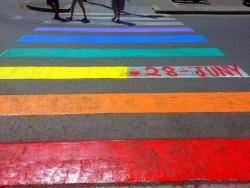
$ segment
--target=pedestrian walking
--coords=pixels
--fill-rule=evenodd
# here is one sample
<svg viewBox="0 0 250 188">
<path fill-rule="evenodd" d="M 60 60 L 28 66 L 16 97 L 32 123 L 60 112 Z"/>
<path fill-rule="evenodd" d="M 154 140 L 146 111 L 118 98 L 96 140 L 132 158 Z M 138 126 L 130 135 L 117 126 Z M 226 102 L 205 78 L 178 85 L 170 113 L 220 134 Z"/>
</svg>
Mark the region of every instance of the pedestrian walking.
<svg viewBox="0 0 250 188">
<path fill-rule="evenodd" d="M 113 22 L 120 22 L 120 14 L 123 9 L 124 11 L 125 4 L 125 0 L 112 0 L 112 8 L 114 13 L 114 17 L 112 19 Z M 130 0 L 126 0 L 128 1 Z"/>
<path fill-rule="evenodd" d="M 59 1 L 57 0 L 47 0 L 47 5 L 51 6 L 52 9 L 55 14 L 54 19 L 60 20 L 61 19 L 59 15 Z"/>
<path fill-rule="evenodd" d="M 74 9 L 77 2 L 78 2 L 81 8 L 84 15 L 84 18 L 80 21 L 85 22 L 89 22 L 89 20 L 87 18 L 85 8 L 83 4 L 83 0 L 73 0 L 71 6 L 71 16 L 67 19 L 72 21 L 73 19 Z"/>
</svg>

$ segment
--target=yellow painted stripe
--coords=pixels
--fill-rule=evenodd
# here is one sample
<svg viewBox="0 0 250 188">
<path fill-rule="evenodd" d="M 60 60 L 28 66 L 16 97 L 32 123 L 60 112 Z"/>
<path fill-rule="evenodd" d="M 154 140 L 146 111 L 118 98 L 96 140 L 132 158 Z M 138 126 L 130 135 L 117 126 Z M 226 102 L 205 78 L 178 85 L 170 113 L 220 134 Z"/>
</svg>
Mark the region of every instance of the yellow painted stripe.
<svg viewBox="0 0 250 188">
<path fill-rule="evenodd" d="M 4 116 L 7 115 L 52 115 L 75 114 L 87 114 L 112 113 L 110 114 L 119 113 L 174 113 L 217 112 L 250 112 L 250 92 L 214 92 L 206 92 L 202 93 L 133 93 L 93 94 L 67 94 L 33 95 L 0 95 L 0 115 Z"/>
<path fill-rule="evenodd" d="M 67 79 L 96 78 L 118 78 L 116 79 L 128 78 L 128 67 L 0 67 L 0 79 L 4 79 L 8 80 L 9 79 Z"/>
</svg>

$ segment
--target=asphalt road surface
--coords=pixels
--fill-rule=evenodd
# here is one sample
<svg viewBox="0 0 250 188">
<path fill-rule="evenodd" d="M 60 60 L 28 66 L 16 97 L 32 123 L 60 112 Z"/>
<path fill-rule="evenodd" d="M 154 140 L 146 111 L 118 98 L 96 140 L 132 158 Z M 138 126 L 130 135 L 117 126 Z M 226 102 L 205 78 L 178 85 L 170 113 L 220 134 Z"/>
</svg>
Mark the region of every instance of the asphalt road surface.
<svg viewBox="0 0 250 188">
<path fill-rule="evenodd" d="M 92 67 L 123 66 L 127 67 L 166 66 L 208 66 L 237 65 L 246 73 L 250 74 L 249 60 L 250 56 L 249 50 L 250 38 L 249 30 L 250 26 L 249 16 L 200 16 L 196 15 L 188 16 L 166 15 L 162 18 L 153 19 L 135 15 L 125 16 L 121 19 L 136 25 L 129 26 L 122 24 L 110 24 L 110 15 L 99 13 L 91 12 L 90 20 L 95 23 L 86 24 L 55 21 L 51 19 L 52 15 L 48 13 L 36 12 L 21 8 L 20 1 L 11 1 L 1 2 L 1 29 L 0 51 L 4 52 L 8 49 L 43 48 L 99 48 L 141 49 L 198 48 L 216 48 L 226 55 L 219 57 L 213 55 L 209 57 L 193 57 L 189 55 L 182 57 L 144 57 L 137 54 L 133 57 L 75 58 L 52 58 L 40 57 L 10 57 L 2 55 L 0 62 L 1 67 L 25 67 L 30 66 L 49 67 L 77 67 L 81 66 Z M 249 122 L 250 118 L 249 113 L 236 112 L 222 113 L 205 112 L 189 113 L 147 113 L 147 108 L 144 113 L 123 113 L 64 115 L 59 114 L 18 116 L 10 114 L 0 116 L 0 142 L 26 141 L 76 140 L 81 139 L 109 139 L 152 138 L 189 138 L 200 137 L 245 138 L 250 136 Z M 24 95 L 29 94 L 33 95 L 44 94 L 89 94 L 148 93 L 191 93 L 212 92 L 242 92 L 250 90 L 249 78 L 235 77 L 212 77 L 208 78 L 152 78 L 130 79 L 61 79 L 57 80 L 41 79 L 28 79 L 0 80 L 0 95 Z M 46 31 L 49 27 L 100 28 L 129 28 L 128 30 L 142 27 L 155 29 L 160 28 L 191 28 L 193 32 L 151 32 L 100 32 Z M 143 38 L 138 42 L 133 42 L 138 37 L 159 37 L 166 36 L 185 36 L 178 42 L 153 42 L 145 42 Z M 69 41 L 66 37 L 65 41 L 55 42 L 55 37 L 69 36 L 73 37 L 81 35 L 92 37 L 89 42 L 84 41 L 80 42 L 78 37 L 75 42 Z M 96 36 L 112 37 L 122 36 L 114 42 L 102 42 Z M 199 36 L 207 41 L 200 42 L 196 39 L 192 42 L 187 42 L 191 35 Z M 152 14 L 149 7 L 144 6 L 138 14 Z M 162 25 L 158 22 L 180 22 L 185 25 Z M 26 42 L 18 41 L 23 36 L 35 36 L 39 39 L 28 38 Z M 40 38 L 45 35 L 53 36 L 49 41 L 45 42 Z M 125 36 L 133 38 L 131 43 L 122 42 Z M 46 27 L 44 31 L 33 31 L 38 27 Z M 76 15 L 75 19 L 82 19 Z M 214 103 L 208 99 L 207 103 Z"/>
<path fill-rule="evenodd" d="M 0 114 L 0 143 L 16 142 L 57 141 L 68 141 L 106 139 L 192 138 L 250 138 L 249 93 L 250 87 L 249 80 L 250 68 L 249 64 L 250 56 L 249 50 L 250 38 L 250 16 L 230 15 L 165 15 L 157 16 L 153 13 L 149 4 L 140 2 L 128 5 L 126 11 L 133 14 L 123 15 L 121 24 L 111 23 L 111 11 L 102 7 L 101 11 L 93 6 L 88 5 L 87 10 L 89 15 L 90 23 L 81 23 L 78 11 L 74 22 L 64 22 L 53 20 L 52 14 L 32 11 L 22 7 L 23 0 L 10 0 L 1 2 L 0 11 Z M 65 18 L 68 14 L 60 15 Z"/>
</svg>

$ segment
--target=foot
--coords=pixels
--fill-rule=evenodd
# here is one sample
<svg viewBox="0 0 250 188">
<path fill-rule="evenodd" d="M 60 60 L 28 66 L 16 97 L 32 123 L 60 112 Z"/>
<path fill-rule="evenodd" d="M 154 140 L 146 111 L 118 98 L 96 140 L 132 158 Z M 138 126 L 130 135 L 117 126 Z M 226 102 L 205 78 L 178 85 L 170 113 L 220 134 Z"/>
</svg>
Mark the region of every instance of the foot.
<svg viewBox="0 0 250 188">
<path fill-rule="evenodd" d="M 114 22 L 115 22 L 115 21 L 117 17 L 116 16 L 112 18 L 111 21 Z"/>
<path fill-rule="evenodd" d="M 66 18 L 67 20 L 72 21 L 74 19 L 71 17 Z"/>
<path fill-rule="evenodd" d="M 118 19 L 114 22 L 119 23 L 121 23 L 121 21 L 122 20 Z"/>
<path fill-rule="evenodd" d="M 59 15 L 55 15 L 54 18 L 56 20 L 61 20 L 62 19 Z"/>
<path fill-rule="evenodd" d="M 54 20 L 60 20 L 60 16 L 54 16 Z"/>
<path fill-rule="evenodd" d="M 81 21 L 85 23 L 89 23 L 90 21 L 86 18 L 88 17 L 86 17 L 81 20 Z"/>
</svg>

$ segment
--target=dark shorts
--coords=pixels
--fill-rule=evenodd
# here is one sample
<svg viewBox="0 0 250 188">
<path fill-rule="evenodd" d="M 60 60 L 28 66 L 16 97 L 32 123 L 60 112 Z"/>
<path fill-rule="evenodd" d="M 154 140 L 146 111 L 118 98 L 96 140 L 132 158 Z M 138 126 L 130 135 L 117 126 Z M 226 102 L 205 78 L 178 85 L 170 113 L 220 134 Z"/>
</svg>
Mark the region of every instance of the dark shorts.
<svg viewBox="0 0 250 188">
<path fill-rule="evenodd" d="M 125 4 L 125 0 L 112 0 L 112 9 L 115 9 L 124 10 Z"/>
<path fill-rule="evenodd" d="M 52 5 L 52 3 L 58 3 L 58 0 L 47 0 L 47 5 Z"/>
</svg>

